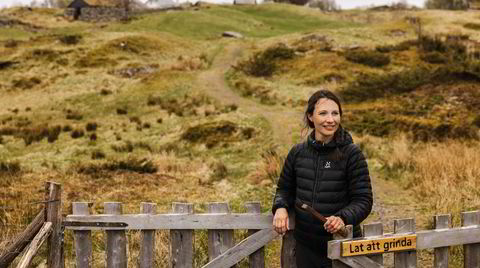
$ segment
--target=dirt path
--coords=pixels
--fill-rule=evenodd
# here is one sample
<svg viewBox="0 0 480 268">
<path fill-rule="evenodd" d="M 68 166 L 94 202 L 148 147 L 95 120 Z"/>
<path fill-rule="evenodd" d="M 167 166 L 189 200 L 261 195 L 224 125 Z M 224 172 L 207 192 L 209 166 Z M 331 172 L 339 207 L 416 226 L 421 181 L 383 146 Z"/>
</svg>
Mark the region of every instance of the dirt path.
<svg viewBox="0 0 480 268">
<path fill-rule="evenodd" d="M 301 129 L 302 112 L 291 108 L 278 105 L 263 105 L 256 101 L 251 99 L 242 97 L 236 92 L 229 88 L 224 76 L 226 72 L 241 54 L 244 48 L 241 43 L 231 43 L 225 47 L 224 51 L 219 54 L 214 60 L 210 69 L 200 74 L 197 81 L 201 88 L 207 89 L 206 93 L 226 104 L 234 104 L 238 106 L 240 110 L 248 114 L 262 115 L 267 119 L 273 131 L 274 139 L 281 144 L 292 144 L 292 133 L 300 133 Z"/>
<path fill-rule="evenodd" d="M 197 81 L 200 87 L 206 89 L 206 93 L 218 99 L 226 104 L 234 104 L 238 106 L 240 110 L 248 114 L 262 115 L 266 118 L 271 126 L 274 138 L 277 143 L 291 145 L 295 142 L 292 136 L 295 132 L 299 133 L 301 129 L 302 111 L 278 105 L 273 106 L 263 105 L 254 100 L 242 97 L 236 92 L 231 89 L 226 82 L 224 76 L 227 71 L 235 61 L 242 53 L 243 48 L 241 43 L 230 43 L 215 59 L 210 69 L 200 74 Z M 384 226 L 384 232 L 393 232 L 393 219 L 415 218 L 417 226 L 425 226 L 425 220 L 418 212 L 418 204 L 412 194 L 405 190 L 397 183 L 380 179 L 378 175 L 373 172 L 371 174 L 374 193 L 374 205 L 372 213 L 365 223 L 382 222 Z M 419 263 L 420 267 L 431 267 L 431 261 L 423 261 L 428 258 L 423 254 L 419 254 Z M 385 259 L 385 267 L 393 267 L 393 254 L 386 254 Z"/>
</svg>

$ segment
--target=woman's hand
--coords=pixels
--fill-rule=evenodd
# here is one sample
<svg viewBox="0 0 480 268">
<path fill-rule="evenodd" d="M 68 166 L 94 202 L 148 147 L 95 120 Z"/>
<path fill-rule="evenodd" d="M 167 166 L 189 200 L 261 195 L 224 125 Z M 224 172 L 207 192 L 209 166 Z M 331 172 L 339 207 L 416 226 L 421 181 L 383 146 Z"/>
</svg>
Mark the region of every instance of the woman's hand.
<svg viewBox="0 0 480 268">
<path fill-rule="evenodd" d="M 340 217 L 334 216 L 329 216 L 331 217 L 327 217 L 327 222 L 325 222 L 324 227 L 327 231 L 327 232 L 332 233 L 332 234 L 337 232 L 343 228 L 344 228 L 345 225 L 343 221 Z"/>
<path fill-rule="evenodd" d="M 274 217 L 273 218 L 273 227 L 276 232 L 280 234 L 284 234 L 288 229 L 289 231 L 289 224 L 288 213 L 286 208 L 278 208 L 275 213 Z"/>
</svg>

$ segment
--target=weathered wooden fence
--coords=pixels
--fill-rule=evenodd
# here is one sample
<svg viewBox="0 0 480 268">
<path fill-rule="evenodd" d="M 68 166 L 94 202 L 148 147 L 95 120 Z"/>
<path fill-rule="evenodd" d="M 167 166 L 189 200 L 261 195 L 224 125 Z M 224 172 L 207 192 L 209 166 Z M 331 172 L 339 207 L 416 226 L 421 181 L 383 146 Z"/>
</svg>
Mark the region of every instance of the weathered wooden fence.
<svg viewBox="0 0 480 268">
<path fill-rule="evenodd" d="M 183 203 L 173 203 L 171 213 L 163 214 L 156 214 L 156 203 L 141 203 L 141 214 L 122 214 L 122 203 L 114 202 L 108 202 L 104 203 L 105 214 L 95 215 L 89 215 L 88 203 L 82 202 L 75 202 L 72 207 L 74 213 L 66 217 L 64 223 L 65 229 L 74 231 L 76 262 L 77 267 L 91 267 L 92 261 L 92 248 L 91 231 L 106 231 L 106 253 L 107 267 L 127 267 L 127 251 L 126 230 L 141 230 L 142 236 L 138 263 L 140 267 L 153 267 L 154 260 L 155 236 L 154 230 L 170 230 L 170 259 L 171 267 L 193 267 L 194 253 L 194 230 L 208 230 L 208 249 L 209 263 L 202 267 L 231 267 L 248 256 L 250 267 L 264 267 L 264 246 L 279 235 L 272 229 L 272 213 L 261 214 L 260 202 L 248 202 L 244 205 L 248 213 L 231 213 L 227 203 L 217 202 L 207 204 L 207 213 L 197 214 L 193 212 L 193 204 Z M 286 267 L 294 267 L 294 251 L 284 246 L 283 262 Z M 234 235 L 235 229 L 248 230 L 249 236 L 235 246 Z M 283 239 L 290 240 L 294 237 L 290 234 Z M 291 240 L 290 245 L 295 245 Z"/>
<path fill-rule="evenodd" d="M 44 226 L 32 234 L 36 237 L 26 250 L 18 267 L 27 267 L 36 251 L 44 240 L 48 241 L 47 267 L 52 268 L 64 268 L 63 243 L 63 229 L 72 230 L 74 234 L 74 243 L 76 258 L 76 268 L 92 267 L 93 259 L 91 231 L 102 231 L 106 232 L 106 267 L 128 267 L 126 230 L 140 230 L 142 234 L 140 252 L 137 262 L 139 267 L 154 267 L 155 230 L 170 230 L 170 266 L 175 268 L 186 267 L 193 267 L 194 249 L 194 230 L 208 230 L 208 250 L 209 262 L 202 267 L 231 267 L 248 256 L 250 267 L 265 267 L 265 262 L 263 247 L 278 236 L 272 229 L 272 217 L 270 213 L 261 214 L 260 202 L 247 202 L 245 205 L 247 213 L 231 213 L 228 204 L 216 202 L 207 204 L 207 213 L 198 214 L 194 213 L 193 204 L 173 203 L 171 213 L 157 214 L 155 203 L 141 203 L 141 214 L 122 214 L 122 202 L 104 202 L 104 214 L 90 215 L 88 202 L 73 202 L 72 213 L 62 220 L 61 213 L 61 189 L 59 184 L 46 182 L 46 209 L 37 218 L 45 216 L 45 220 L 38 223 L 35 219 L 35 226 Z M 462 227 L 451 228 L 451 215 L 434 216 L 435 229 L 431 230 L 415 232 L 415 224 L 413 219 L 404 219 L 394 220 L 394 233 L 384 233 L 382 223 L 363 224 L 364 237 L 355 239 L 351 238 L 329 241 L 328 255 L 333 261 L 333 267 L 383 267 L 383 253 L 394 253 L 394 268 L 417 267 L 416 250 L 433 248 L 435 252 L 434 267 L 448 267 L 449 246 L 464 245 L 464 268 L 480 267 L 480 211 L 462 212 Z M 291 230 L 283 236 L 281 259 L 282 267 L 295 268 L 295 241 Z M 249 236 L 235 245 L 233 232 L 237 229 L 249 230 Z M 290 227 L 294 229 L 292 217 Z"/>
</svg>

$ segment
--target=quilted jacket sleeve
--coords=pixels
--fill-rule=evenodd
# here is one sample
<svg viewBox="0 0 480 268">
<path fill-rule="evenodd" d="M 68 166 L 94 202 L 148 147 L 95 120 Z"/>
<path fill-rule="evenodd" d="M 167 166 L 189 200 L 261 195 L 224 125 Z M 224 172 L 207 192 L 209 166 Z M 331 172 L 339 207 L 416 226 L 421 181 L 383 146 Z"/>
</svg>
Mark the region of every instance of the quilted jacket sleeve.
<svg viewBox="0 0 480 268">
<path fill-rule="evenodd" d="M 348 185 L 349 189 L 348 190 L 349 201 L 348 205 L 335 214 L 344 220 L 345 224 L 358 225 L 370 214 L 373 203 L 373 198 L 371 182 L 368 168 L 366 160 L 363 154 L 357 145 L 350 145 L 346 151 L 347 159 L 347 175 L 349 180 Z"/>
<path fill-rule="evenodd" d="M 287 208 L 288 211 L 293 207 L 295 199 L 296 187 L 296 181 L 295 170 L 294 170 L 297 147 L 295 145 L 289 152 L 283 166 L 277 185 L 276 193 L 273 202 L 272 213 L 275 214 L 275 211 L 279 208 Z"/>
</svg>

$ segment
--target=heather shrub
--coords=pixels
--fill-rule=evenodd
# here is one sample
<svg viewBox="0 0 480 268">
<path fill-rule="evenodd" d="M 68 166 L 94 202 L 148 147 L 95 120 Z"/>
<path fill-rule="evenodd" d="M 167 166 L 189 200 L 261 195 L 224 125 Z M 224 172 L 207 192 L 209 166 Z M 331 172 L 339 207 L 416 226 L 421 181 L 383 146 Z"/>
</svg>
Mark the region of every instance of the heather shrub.
<svg viewBox="0 0 480 268">
<path fill-rule="evenodd" d="M 382 53 L 376 51 L 356 50 L 350 50 L 345 53 L 345 58 L 349 61 L 365 65 L 372 67 L 381 67 L 389 64 L 390 62 L 390 58 L 389 56 Z"/>
</svg>

